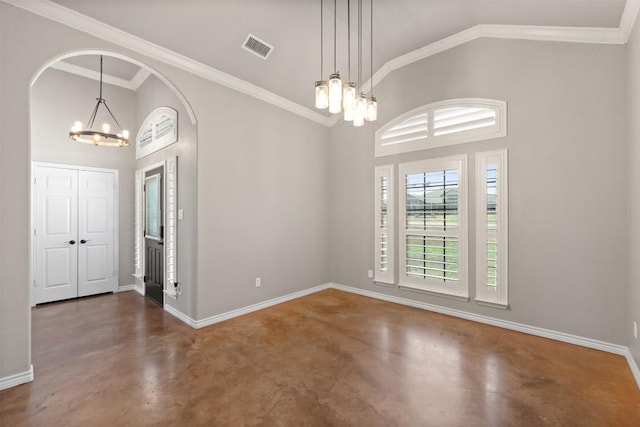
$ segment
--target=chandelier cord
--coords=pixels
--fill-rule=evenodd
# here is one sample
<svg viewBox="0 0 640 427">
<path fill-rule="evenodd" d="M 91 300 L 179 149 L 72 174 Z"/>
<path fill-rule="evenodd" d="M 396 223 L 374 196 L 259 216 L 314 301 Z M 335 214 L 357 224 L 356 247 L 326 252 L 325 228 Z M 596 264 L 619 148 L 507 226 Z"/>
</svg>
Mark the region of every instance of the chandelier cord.
<svg viewBox="0 0 640 427">
<path fill-rule="evenodd" d="M 320 35 L 321 33 L 320 42 L 320 51 L 321 55 L 320 68 L 321 72 L 320 73 L 320 81 L 322 81 L 323 71 L 323 38 L 324 40 L 323 33 L 323 0 L 320 1 L 321 5 L 321 28 Z"/>
<path fill-rule="evenodd" d="M 371 0 L 370 13 L 370 74 L 371 72 L 370 81 L 370 94 L 372 98 L 373 96 L 373 86 L 374 88 L 373 79 L 373 0 Z"/>
<path fill-rule="evenodd" d="M 362 88 L 362 47 L 362 0 L 358 0 L 358 84 L 361 91 Z"/>
<path fill-rule="evenodd" d="M 351 23 L 350 14 L 350 0 L 347 0 L 348 12 L 348 43 L 348 82 L 351 83 L 350 71 L 351 69 L 351 48 L 350 27 L 350 21 Z"/>
<path fill-rule="evenodd" d="M 93 129 L 94 124 L 100 104 L 103 104 L 113 120 L 120 130 L 123 130 L 120 124 L 108 106 L 105 99 L 103 97 L 103 57 L 104 56 L 100 55 L 100 80 L 99 97 L 92 113 L 88 122 L 89 129 Z"/>
<path fill-rule="evenodd" d="M 337 70 L 337 65 L 336 67 L 337 62 L 336 58 L 337 56 L 337 29 L 336 31 L 337 25 L 337 0 L 334 0 L 334 72 L 338 71 Z"/>
</svg>

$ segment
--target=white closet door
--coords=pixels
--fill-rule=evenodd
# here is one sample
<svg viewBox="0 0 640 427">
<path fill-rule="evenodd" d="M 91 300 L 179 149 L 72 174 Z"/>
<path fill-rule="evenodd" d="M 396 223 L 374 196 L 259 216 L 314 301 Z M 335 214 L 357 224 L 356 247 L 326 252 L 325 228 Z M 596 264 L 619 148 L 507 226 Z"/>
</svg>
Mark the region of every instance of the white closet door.
<svg viewBox="0 0 640 427">
<path fill-rule="evenodd" d="M 78 296 L 83 296 L 114 291 L 114 185 L 114 173 L 87 171 L 79 170 L 79 175 L 78 210 L 79 208 L 78 223 Z"/>
<path fill-rule="evenodd" d="M 78 258 L 77 225 L 77 198 L 78 174 L 76 170 L 63 169 L 44 167 L 36 167 L 36 174 L 34 217 L 35 231 L 35 257 L 36 303 L 41 303 L 77 297 L 77 264 Z"/>
</svg>

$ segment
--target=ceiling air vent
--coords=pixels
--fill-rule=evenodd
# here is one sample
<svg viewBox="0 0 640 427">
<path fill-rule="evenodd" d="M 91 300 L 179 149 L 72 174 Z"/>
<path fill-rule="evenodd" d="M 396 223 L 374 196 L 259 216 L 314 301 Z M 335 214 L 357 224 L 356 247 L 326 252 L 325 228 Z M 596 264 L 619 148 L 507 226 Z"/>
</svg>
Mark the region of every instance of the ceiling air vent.
<svg viewBox="0 0 640 427">
<path fill-rule="evenodd" d="M 244 49 L 266 60 L 273 49 L 273 46 L 267 43 L 253 35 L 249 34 L 245 40 L 242 46 Z"/>
</svg>

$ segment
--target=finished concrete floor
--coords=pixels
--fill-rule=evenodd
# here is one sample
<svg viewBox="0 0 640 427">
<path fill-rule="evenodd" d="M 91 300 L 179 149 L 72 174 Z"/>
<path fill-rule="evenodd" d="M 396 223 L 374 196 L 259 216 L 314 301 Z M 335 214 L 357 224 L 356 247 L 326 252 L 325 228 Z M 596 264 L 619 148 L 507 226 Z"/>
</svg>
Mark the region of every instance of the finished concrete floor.
<svg viewBox="0 0 640 427">
<path fill-rule="evenodd" d="M 338 291 L 328 290 L 195 331 L 134 292 L 106 295 L 45 305 L 33 309 L 33 359 L 35 381 L 0 392 L 0 426 L 232 426 L 251 425 L 282 426 L 640 426 L 640 392 L 623 357 Z"/>
</svg>

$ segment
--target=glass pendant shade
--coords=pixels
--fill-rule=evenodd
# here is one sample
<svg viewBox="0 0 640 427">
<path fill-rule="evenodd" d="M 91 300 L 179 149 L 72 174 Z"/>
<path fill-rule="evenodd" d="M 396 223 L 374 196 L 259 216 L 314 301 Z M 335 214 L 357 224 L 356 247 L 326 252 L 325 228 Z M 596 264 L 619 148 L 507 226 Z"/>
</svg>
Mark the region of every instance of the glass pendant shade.
<svg viewBox="0 0 640 427">
<path fill-rule="evenodd" d="M 356 92 L 356 87 L 355 83 L 345 83 L 343 93 L 344 121 L 352 121 L 354 114 L 355 110 Z"/>
<path fill-rule="evenodd" d="M 377 100 L 375 97 L 371 96 L 367 102 L 366 113 L 366 120 L 371 122 L 377 120 Z"/>
<path fill-rule="evenodd" d="M 340 75 L 339 73 L 335 73 L 330 76 L 329 85 L 329 113 L 340 113 L 342 105 L 342 95 L 343 87 Z"/>
<path fill-rule="evenodd" d="M 357 127 L 363 126 L 364 124 L 366 114 L 367 100 L 363 93 L 356 99 L 355 108 L 355 112 L 353 121 L 353 125 Z"/>
<path fill-rule="evenodd" d="M 326 109 L 329 105 L 329 89 L 327 81 L 315 81 L 315 104 L 316 108 L 321 109 Z"/>
</svg>

